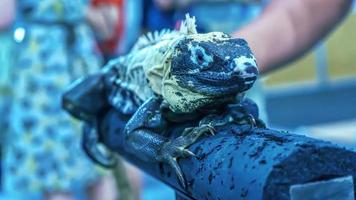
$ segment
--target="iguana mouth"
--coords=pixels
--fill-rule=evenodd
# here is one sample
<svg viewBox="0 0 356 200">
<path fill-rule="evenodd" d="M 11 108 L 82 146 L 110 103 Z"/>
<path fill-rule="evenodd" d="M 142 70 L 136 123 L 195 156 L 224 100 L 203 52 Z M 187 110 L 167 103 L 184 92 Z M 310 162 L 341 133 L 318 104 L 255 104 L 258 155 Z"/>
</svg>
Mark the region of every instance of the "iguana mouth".
<svg viewBox="0 0 356 200">
<path fill-rule="evenodd" d="M 230 87 L 234 88 L 235 87 L 240 87 L 246 84 L 249 85 L 249 84 L 253 84 L 257 78 L 257 76 L 252 74 L 239 75 L 230 73 L 226 74 L 215 74 L 211 75 L 211 74 L 202 73 L 193 77 L 199 82 L 203 84 L 207 84 L 207 86 L 213 86 Z"/>
<path fill-rule="evenodd" d="M 257 76 L 255 75 L 244 75 L 246 76 L 242 76 L 242 80 L 243 79 L 245 84 L 247 85 L 252 84 L 257 80 Z"/>
<path fill-rule="evenodd" d="M 238 79 L 242 79 L 247 81 L 256 80 L 257 76 L 253 74 L 248 74 L 242 75 L 230 73 L 226 73 L 222 74 L 218 73 L 208 73 L 210 74 L 204 73 L 202 73 L 195 76 L 195 77 L 202 80 L 211 81 L 218 81 L 224 83 L 225 85 L 227 80 L 228 82 Z"/>
<path fill-rule="evenodd" d="M 243 92 L 251 88 L 258 76 L 252 74 L 240 75 L 224 75 L 218 76 L 205 73 L 201 73 L 194 75 L 186 75 L 177 77 L 178 83 L 180 86 L 188 89 L 194 92 L 202 94 L 209 96 L 217 97 L 227 95 L 234 95 L 238 93 Z"/>
</svg>

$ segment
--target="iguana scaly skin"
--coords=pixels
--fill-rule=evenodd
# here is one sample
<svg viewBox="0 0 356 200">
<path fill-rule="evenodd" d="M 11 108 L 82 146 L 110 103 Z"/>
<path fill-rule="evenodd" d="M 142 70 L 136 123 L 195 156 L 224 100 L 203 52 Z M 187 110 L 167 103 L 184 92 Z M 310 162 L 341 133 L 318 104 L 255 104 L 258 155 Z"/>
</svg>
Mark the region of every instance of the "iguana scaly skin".
<svg viewBox="0 0 356 200">
<path fill-rule="evenodd" d="M 175 170 L 180 181 L 184 185 L 183 175 L 177 162 L 177 158 L 195 155 L 186 149 L 197 140 L 203 133 L 214 133 L 214 127 L 223 125 L 231 122 L 240 123 L 253 122 L 258 115 L 248 108 L 256 106 L 252 101 L 240 98 L 247 89 L 251 88 L 257 77 L 258 73 L 256 61 L 246 42 L 242 39 L 235 39 L 228 35 L 220 32 L 212 32 L 204 34 L 198 34 L 196 30 L 195 18 L 190 18 L 188 14 L 179 31 L 165 31 L 141 37 L 129 54 L 111 61 L 100 73 L 79 81 L 73 85 L 63 97 L 63 105 L 65 109 L 78 118 L 87 122 L 87 128 L 84 139 L 84 148 L 93 159 L 107 166 L 114 164 L 111 155 L 104 157 L 96 147 L 100 134 L 96 133 L 96 119 L 111 107 L 131 117 L 123 131 L 126 150 L 144 160 L 168 163 Z M 177 123 L 197 119 L 201 122 L 195 127 L 186 128 L 180 136 L 172 139 L 165 136 L 167 129 L 171 123 Z"/>
</svg>

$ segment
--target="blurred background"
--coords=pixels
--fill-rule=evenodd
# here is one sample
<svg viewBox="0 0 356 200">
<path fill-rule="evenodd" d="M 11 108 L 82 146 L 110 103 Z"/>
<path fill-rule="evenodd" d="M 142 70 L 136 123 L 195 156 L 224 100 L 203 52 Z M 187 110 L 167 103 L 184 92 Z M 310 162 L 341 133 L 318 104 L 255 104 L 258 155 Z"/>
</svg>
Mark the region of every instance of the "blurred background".
<svg viewBox="0 0 356 200">
<path fill-rule="evenodd" d="M 140 35 L 149 31 L 177 28 L 187 12 L 196 17 L 199 32 L 219 31 L 232 33 L 247 25 L 262 13 L 269 1 L 248 0 L 200 1 L 194 3 L 188 0 L 179 1 L 167 0 L 0 0 L 0 86 L 1 186 L 0 199 L 117 199 L 120 195 L 117 177 L 113 174 L 94 165 L 83 153 L 80 147 L 80 125 L 60 110 L 60 95 L 72 81 L 89 73 L 97 71 L 111 59 L 127 53 Z M 263 117 L 272 128 L 291 131 L 334 142 L 350 148 L 356 148 L 356 5 L 355 2 L 352 11 L 340 25 L 326 38 L 300 59 L 260 78 L 254 89 L 259 91 L 255 100 L 267 111 Z M 131 186 L 135 192 L 134 199 L 174 199 L 174 192 L 154 179 L 125 163 L 126 170 Z"/>
</svg>

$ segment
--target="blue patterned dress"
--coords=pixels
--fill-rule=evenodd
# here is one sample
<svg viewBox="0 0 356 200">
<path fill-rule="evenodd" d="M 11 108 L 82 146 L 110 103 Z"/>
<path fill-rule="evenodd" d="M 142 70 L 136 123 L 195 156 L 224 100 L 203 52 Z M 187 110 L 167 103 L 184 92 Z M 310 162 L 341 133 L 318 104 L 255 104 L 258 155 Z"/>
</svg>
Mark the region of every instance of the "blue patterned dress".
<svg viewBox="0 0 356 200">
<path fill-rule="evenodd" d="M 7 134 L 3 164 L 4 176 L 4 188 L 6 192 L 26 193 L 58 190 L 67 191 L 72 187 L 98 177 L 98 172 L 81 149 L 80 140 L 81 134 L 79 123 L 75 121 L 61 109 L 61 95 L 67 86 L 75 79 L 97 70 L 101 64 L 94 50 L 95 45 L 91 31 L 84 21 L 85 0 L 18 0 L 18 7 L 19 15 L 18 20 L 25 30 L 25 37 L 16 49 L 16 55 L 14 69 L 14 80 L 12 84 L 13 94 L 13 103 L 10 121 L 10 132 Z"/>
</svg>

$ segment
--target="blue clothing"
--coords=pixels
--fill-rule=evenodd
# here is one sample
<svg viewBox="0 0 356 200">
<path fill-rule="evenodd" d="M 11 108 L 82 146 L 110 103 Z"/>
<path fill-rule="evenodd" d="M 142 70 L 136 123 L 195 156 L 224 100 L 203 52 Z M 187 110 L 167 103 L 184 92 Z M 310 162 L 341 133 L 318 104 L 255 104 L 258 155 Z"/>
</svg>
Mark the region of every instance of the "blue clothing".
<svg viewBox="0 0 356 200">
<path fill-rule="evenodd" d="M 12 39 L 11 30 L 2 30 L 0 33 L 0 89 L 0 113 L 2 113 L 0 119 L 0 130 L 5 133 L 8 128 L 8 116 L 4 113 L 9 113 L 9 109 L 11 100 L 11 93 L 10 86 L 11 82 L 10 75 L 11 67 L 13 63 L 13 56 L 14 54 L 13 49 L 14 43 Z M 0 141 L 2 141 L 3 141 L 4 135 L 5 134 L 0 134 Z M 4 145 L 0 142 L 1 146 Z"/>
<path fill-rule="evenodd" d="M 14 76 L 11 85 L 13 93 L 13 102 L 8 132 L 4 149 L 4 186 L 5 192 L 14 193 L 30 193 L 48 191 L 67 191 L 74 186 L 96 178 L 99 174 L 94 165 L 83 152 L 81 146 L 81 133 L 80 124 L 64 112 L 61 107 L 61 96 L 65 89 L 74 80 L 89 73 L 97 71 L 102 63 L 94 50 L 95 45 L 92 32 L 84 22 L 85 0 L 18 0 L 18 8 L 25 31 L 25 38 L 16 48 L 16 56 L 13 70 Z"/>
</svg>

